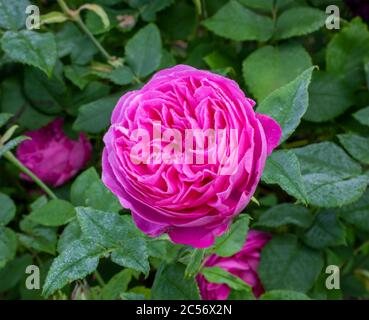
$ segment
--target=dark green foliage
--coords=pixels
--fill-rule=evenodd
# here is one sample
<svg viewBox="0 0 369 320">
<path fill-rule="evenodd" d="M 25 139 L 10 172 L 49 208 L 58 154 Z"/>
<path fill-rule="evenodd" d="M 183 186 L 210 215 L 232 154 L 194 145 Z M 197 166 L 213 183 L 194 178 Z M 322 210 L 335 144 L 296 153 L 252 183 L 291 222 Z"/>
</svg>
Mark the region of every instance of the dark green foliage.
<svg viewBox="0 0 369 320">
<path fill-rule="evenodd" d="M 82 27 L 63 12 L 56 1 L 0 0 L 0 299 L 15 298 L 19 299 L 72 298 L 103 299 L 200 299 L 195 277 L 200 271 L 209 281 L 228 285 L 232 290 L 231 299 L 253 299 L 251 288 L 238 278 L 219 268 L 204 268 L 204 260 L 212 251 L 226 258 L 239 251 L 249 230 L 258 229 L 270 232 L 273 236 L 262 252 L 258 273 L 267 292 L 260 299 L 316 299 L 369 298 L 369 272 L 369 36 L 368 25 L 359 18 L 342 17 L 339 31 L 325 28 L 325 7 L 330 1 L 252 0 L 67 0 L 68 7 L 75 10 L 85 5 L 80 12 Z M 280 147 L 267 160 L 261 183 L 255 194 L 261 205 L 251 203 L 212 248 L 202 250 L 173 244 L 166 236 L 153 239 L 147 237 L 135 227 L 130 215 L 101 181 L 102 136 L 109 125 L 113 108 L 123 93 L 140 88 L 156 71 L 181 63 L 212 71 L 234 79 L 248 96 L 256 101 L 256 111 L 271 116 L 281 124 L 283 135 Z M 66 134 L 75 139 L 83 131 L 93 143 L 93 156 L 89 166 L 69 183 L 54 191 L 59 199 L 51 199 L 39 193 L 36 186 L 19 179 L 19 172 L 5 157 L 23 140 L 25 131 L 41 128 L 56 117 L 64 117 Z M 25 287 L 25 268 L 32 264 L 40 267 L 42 288 L 32 292 Z M 27 30 L 25 8 L 31 3 L 40 5 L 42 28 Z M 325 285 L 327 265 L 340 266 L 341 289 L 328 290 Z M 345 5 L 340 1 L 341 14 L 346 15 Z"/>
</svg>

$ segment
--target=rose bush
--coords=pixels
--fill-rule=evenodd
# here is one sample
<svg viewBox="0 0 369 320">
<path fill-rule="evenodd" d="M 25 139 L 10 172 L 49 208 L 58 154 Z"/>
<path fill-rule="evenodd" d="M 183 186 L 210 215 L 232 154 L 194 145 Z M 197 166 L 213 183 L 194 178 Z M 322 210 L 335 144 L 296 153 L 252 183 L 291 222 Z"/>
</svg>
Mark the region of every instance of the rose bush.
<svg viewBox="0 0 369 320">
<path fill-rule="evenodd" d="M 119 101 L 112 114 L 111 126 L 104 138 L 103 167 L 102 178 L 107 187 L 117 196 L 124 207 L 130 209 L 136 225 L 144 232 L 151 236 L 157 236 L 166 231 L 175 243 L 185 244 L 204 249 L 212 245 L 216 236 L 223 234 L 229 226 L 232 218 L 243 210 L 250 200 L 260 179 L 267 157 L 278 144 L 281 134 L 281 130 L 278 124 L 268 116 L 256 114 L 253 109 L 255 102 L 247 98 L 235 82 L 219 75 L 182 65 L 160 71 L 140 90 L 127 93 Z M 214 163 L 186 163 L 183 158 L 176 163 L 134 163 L 131 159 L 131 151 L 136 146 L 131 134 L 136 130 L 144 129 L 151 133 L 149 147 L 153 148 L 156 144 L 153 136 L 154 120 L 163 122 L 161 130 L 176 128 L 183 138 L 187 129 L 207 131 L 209 129 L 226 130 L 226 139 L 231 140 L 230 130 L 235 128 L 237 136 L 232 139 L 239 141 L 237 145 L 232 147 L 237 151 L 236 159 L 231 163 L 223 165 L 232 166 L 232 172 L 221 173 L 221 163 L 218 157 Z M 231 159 L 232 142 L 222 143 L 217 136 L 214 146 L 203 151 L 208 160 L 211 148 L 222 147 Z M 181 150 L 183 140 L 173 136 L 173 143 L 180 144 Z M 167 143 L 162 143 L 157 148 L 166 148 Z"/>
<path fill-rule="evenodd" d="M 241 299 L 368 299 L 369 239 L 369 53 L 368 6 L 361 1 L 319 0 L 195 0 L 0 0 L 0 299 Z M 29 290 L 29 284 L 37 282 L 38 267 L 41 287 Z"/>
</svg>

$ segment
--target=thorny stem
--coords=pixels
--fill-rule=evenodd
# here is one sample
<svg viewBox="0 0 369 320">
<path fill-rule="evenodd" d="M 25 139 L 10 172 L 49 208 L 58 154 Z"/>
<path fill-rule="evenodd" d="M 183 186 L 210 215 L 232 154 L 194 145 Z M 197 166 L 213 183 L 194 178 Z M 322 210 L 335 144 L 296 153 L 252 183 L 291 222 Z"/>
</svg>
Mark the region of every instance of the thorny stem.
<svg viewBox="0 0 369 320">
<path fill-rule="evenodd" d="M 26 167 L 9 151 L 4 154 L 4 157 L 17 167 L 18 169 L 30 177 L 41 189 L 45 191 L 45 193 L 49 195 L 51 199 L 57 199 L 57 197 L 36 175 L 30 170 Z"/>
</svg>

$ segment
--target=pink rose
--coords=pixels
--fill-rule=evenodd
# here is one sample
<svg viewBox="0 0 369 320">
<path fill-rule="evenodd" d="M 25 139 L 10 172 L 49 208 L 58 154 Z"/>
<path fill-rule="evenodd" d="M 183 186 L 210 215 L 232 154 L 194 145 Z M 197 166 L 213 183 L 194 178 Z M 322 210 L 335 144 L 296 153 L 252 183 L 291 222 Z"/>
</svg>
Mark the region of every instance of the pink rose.
<svg viewBox="0 0 369 320">
<path fill-rule="evenodd" d="M 281 136 L 281 129 L 274 120 L 264 115 L 256 114 L 253 109 L 255 102 L 246 97 L 236 82 L 222 76 L 183 65 L 159 71 L 142 89 L 129 92 L 122 96 L 112 114 L 111 125 L 104 138 L 103 165 L 102 179 L 104 183 L 119 199 L 123 207 L 130 209 L 137 227 L 150 236 L 157 236 L 165 232 L 168 233 L 173 242 L 200 248 L 204 248 L 213 244 L 215 237 L 225 232 L 233 218 L 243 210 L 250 200 L 260 179 L 267 156 L 277 145 Z M 205 133 L 209 128 L 215 132 L 213 140 L 206 139 L 203 145 L 191 136 L 195 130 Z M 203 151 L 203 157 L 197 160 L 189 144 L 196 143 L 193 149 Z"/>
<path fill-rule="evenodd" d="M 258 276 L 257 269 L 259 264 L 261 251 L 265 245 L 270 240 L 271 235 L 266 233 L 253 230 L 250 230 L 248 234 L 247 239 L 241 251 L 230 257 L 223 258 L 213 254 L 206 260 L 204 266 L 207 267 L 219 267 L 242 279 L 243 281 L 252 287 L 253 292 L 256 297 L 259 297 L 264 291 L 262 284 Z M 230 288 L 225 284 L 209 283 L 203 275 L 199 274 L 196 279 L 198 283 L 202 299 L 205 300 L 226 300 L 230 292 Z"/>
<path fill-rule="evenodd" d="M 54 187 L 57 187 L 63 184 L 74 176 L 84 167 L 91 157 L 92 146 L 84 134 L 80 134 L 78 142 L 67 137 L 62 130 L 63 119 L 59 118 L 44 127 L 34 131 L 28 132 L 24 135 L 31 137 L 31 140 L 27 140 L 21 143 L 17 150 L 17 157 L 21 162 L 41 179 L 45 183 Z M 26 180 L 33 181 L 27 176 L 21 173 L 21 177 Z"/>
</svg>

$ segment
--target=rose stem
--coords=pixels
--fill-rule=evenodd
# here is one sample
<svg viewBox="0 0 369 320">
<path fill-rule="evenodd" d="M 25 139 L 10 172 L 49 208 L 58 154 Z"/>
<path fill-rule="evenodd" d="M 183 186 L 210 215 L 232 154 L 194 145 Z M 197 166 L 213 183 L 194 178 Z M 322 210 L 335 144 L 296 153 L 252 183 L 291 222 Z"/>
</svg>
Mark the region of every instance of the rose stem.
<svg viewBox="0 0 369 320">
<path fill-rule="evenodd" d="M 108 61 L 111 61 L 115 59 L 105 50 L 105 49 L 100 43 L 88 29 L 81 18 L 78 12 L 76 11 L 71 10 L 67 5 L 64 0 L 57 0 L 58 3 L 63 12 L 67 15 L 74 21 L 76 22 L 83 31 L 90 39 L 102 54 Z"/>
<path fill-rule="evenodd" d="M 9 151 L 4 154 L 4 157 L 8 160 L 14 165 L 21 171 L 27 175 L 47 194 L 53 199 L 57 199 L 57 197 L 40 179 L 30 170 L 26 167 Z"/>
</svg>

